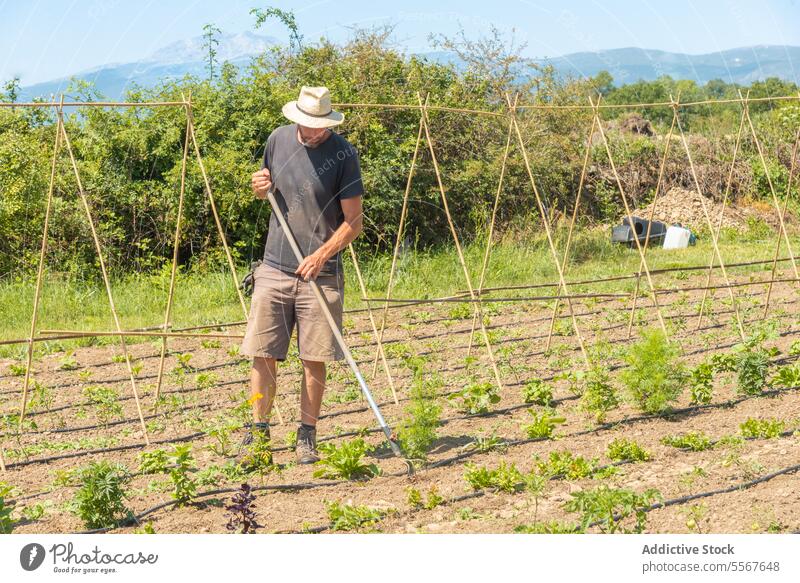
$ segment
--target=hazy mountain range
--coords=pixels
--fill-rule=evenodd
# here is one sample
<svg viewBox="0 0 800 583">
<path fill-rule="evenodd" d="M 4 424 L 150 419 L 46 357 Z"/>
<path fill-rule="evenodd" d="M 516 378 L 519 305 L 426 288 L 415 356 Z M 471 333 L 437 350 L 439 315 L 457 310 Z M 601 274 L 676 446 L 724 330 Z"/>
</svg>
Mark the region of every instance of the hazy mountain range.
<svg viewBox="0 0 800 583">
<path fill-rule="evenodd" d="M 800 84 L 800 47 L 771 45 L 738 48 L 709 54 L 693 55 L 638 48 L 626 48 L 576 53 L 550 58 L 537 59 L 538 63 L 551 63 L 559 73 L 576 77 L 592 76 L 603 70 L 610 71 L 617 86 L 641 80 L 651 80 L 665 74 L 677 79 L 691 79 L 701 84 L 716 78 L 745 85 L 769 77 L 776 77 Z M 93 82 L 98 90 L 110 99 L 123 99 L 125 90 L 135 84 L 149 88 L 164 79 L 179 78 L 188 73 L 200 76 L 207 75 L 202 36 L 190 39 L 173 43 L 160 49 L 145 59 L 131 63 L 114 63 L 22 88 L 19 99 L 27 101 L 34 97 L 49 98 L 66 90 L 71 76 Z M 253 56 L 260 54 L 279 41 L 275 38 L 248 32 L 234 34 L 223 34 L 218 37 L 217 58 L 219 62 L 228 61 L 240 66 L 248 64 Z M 458 59 L 453 54 L 444 52 L 429 52 L 417 56 L 440 62 L 451 62 L 459 66 Z"/>
</svg>

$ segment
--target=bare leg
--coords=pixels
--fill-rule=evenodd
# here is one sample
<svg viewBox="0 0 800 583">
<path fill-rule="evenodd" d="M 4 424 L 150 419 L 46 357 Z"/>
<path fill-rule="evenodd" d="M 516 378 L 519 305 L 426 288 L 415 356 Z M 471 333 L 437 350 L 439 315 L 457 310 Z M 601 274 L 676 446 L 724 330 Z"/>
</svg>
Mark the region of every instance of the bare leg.
<svg viewBox="0 0 800 583">
<path fill-rule="evenodd" d="M 252 409 L 254 422 L 268 422 L 276 392 L 276 360 L 272 358 L 258 357 L 254 357 L 252 365 L 250 379 L 250 396 L 252 400 Z"/>
<path fill-rule="evenodd" d="M 301 388 L 301 422 L 307 425 L 316 426 L 317 420 L 319 416 L 326 380 L 326 367 L 325 362 L 311 361 L 303 360 L 304 374 L 304 382 Z"/>
</svg>

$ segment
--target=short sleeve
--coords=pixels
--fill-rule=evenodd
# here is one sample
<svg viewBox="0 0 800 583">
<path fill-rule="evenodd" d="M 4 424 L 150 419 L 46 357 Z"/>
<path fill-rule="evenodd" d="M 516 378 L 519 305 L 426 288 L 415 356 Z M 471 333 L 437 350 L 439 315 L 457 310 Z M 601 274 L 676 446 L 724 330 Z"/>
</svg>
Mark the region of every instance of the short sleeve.
<svg viewBox="0 0 800 583">
<path fill-rule="evenodd" d="M 354 147 L 350 146 L 344 151 L 344 158 L 342 162 L 342 171 L 339 184 L 338 195 L 340 199 L 345 199 L 363 195 L 364 190 L 358 154 Z"/>
</svg>

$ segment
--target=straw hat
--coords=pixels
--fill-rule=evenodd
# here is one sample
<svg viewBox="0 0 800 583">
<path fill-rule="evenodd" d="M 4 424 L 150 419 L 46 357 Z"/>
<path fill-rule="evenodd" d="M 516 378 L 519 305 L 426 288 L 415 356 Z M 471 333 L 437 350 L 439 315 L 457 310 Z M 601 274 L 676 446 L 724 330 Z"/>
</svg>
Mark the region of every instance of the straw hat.
<svg viewBox="0 0 800 583">
<path fill-rule="evenodd" d="M 313 87 L 303 86 L 297 100 L 290 101 L 283 106 L 282 111 L 283 115 L 290 120 L 307 127 L 316 128 L 327 128 L 341 124 L 344 120 L 344 113 L 332 110 L 329 90 L 325 87 Z"/>
</svg>

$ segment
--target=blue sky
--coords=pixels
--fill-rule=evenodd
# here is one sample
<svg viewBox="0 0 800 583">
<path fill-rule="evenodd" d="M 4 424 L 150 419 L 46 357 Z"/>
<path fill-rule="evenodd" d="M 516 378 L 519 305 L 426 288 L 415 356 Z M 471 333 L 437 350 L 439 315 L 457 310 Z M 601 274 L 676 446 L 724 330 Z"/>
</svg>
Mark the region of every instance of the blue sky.
<svg viewBox="0 0 800 583">
<path fill-rule="evenodd" d="M 136 61 L 171 42 L 200 35 L 203 24 L 211 22 L 228 34 L 253 29 L 249 8 L 272 6 L 295 11 L 301 33 L 310 41 L 324 35 L 338 41 L 348 38 L 353 28 L 394 22 L 396 42 L 411 53 L 430 50 L 428 36 L 432 31 L 452 35 L 461 25 L 471 37 L 486 33 L 491 24 L 508 33 L 515 27 L 517 39 L 527 43 L 526 53 L 532 57 L 550 57 L 568 53 L 630 46 L 696 54 L 762 44 L 782 44 L 800 46 L 800 0 L 677 0 L 667 1 L 645 0 L 549 0 L 441 1 L 406 0 L 400 3 L 356 0 L 321 1 L 187 0 L 0 0 L 0 81 L 19 75 L 24 85 L 60 77 L 107 63 Z M 285 32 L 274 20 L 261 33 L 286 39 Z"/>
</svg>

